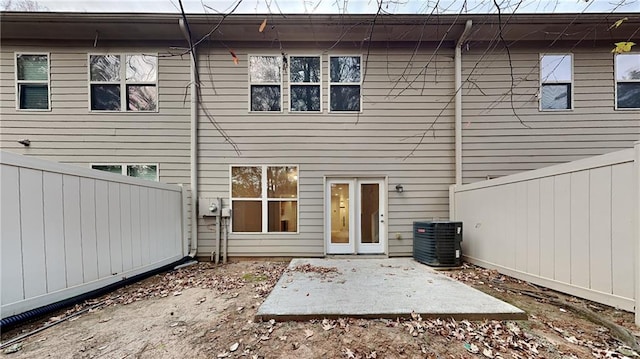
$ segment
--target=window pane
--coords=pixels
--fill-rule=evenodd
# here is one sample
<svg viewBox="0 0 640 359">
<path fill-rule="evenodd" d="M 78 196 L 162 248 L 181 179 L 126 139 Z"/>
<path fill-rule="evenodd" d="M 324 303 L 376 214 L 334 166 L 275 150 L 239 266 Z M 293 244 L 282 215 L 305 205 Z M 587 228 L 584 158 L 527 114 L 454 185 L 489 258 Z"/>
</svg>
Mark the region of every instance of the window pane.
<svg viewBox="0 0 640 359">
<path fill-rule="evenodd" d="M 111 173 L 118 174 L 122 174 L 122 166 L 120 165 L 92 165 L 92 169 L 109 172 Z"/>
<path fill-rule="evenodd" d="M 297 201 L 268 201 L 268 232 L 297 232 Z"/>
<path fill-rule="evenodd" d="M 330 94 L 331 101 L 330 105 L 331 111 L 360 111 L 360 85 L 332 85 L 330 89 L 331 93 Z"/>
<path fill-rule="evenodd" d="M 618 81 L 631 80 L 640 80 L 640 54 L 617 54 L 616 57 L 616 78 Z"/>
<path fill-rule="evenodd" d="M 107 82 L 120 81 L 120 55 L 90 55 L 90 75 L 91 81 L 96 81 Z"/>
<path fill-rule="evenodd" d="M 157 64 L 157 59 L 155 56 L 139 55 L 126 55 L 126 82 L 156 82 Z"/>
<path fill-rule="evenodd" d="M 290 59 L 290 82 L 320 82 L 320 57 L 295 57 L 291 56 Z"/>
<path fill-rule="evenodd" d="M 345 57 L 330 57 L 330 78 L 331 82 L 360 82 L 361 77 L 360 72 L 361 72 L 360 57 L 356 56 L 349 56 Z"/>
<path fill-rule="evenodd" d="M 570 97 L 571 91 L 571 85 L 567 84 L 556 84 L 552 85 L 542 85 L 541 109 L 571 109 L 571 101 Z"/>
<path fill-rule="evenodd" d="M 156 111 L 157 107 L 157 90 L 155 85 L 127 85 L 127 109 L 130 111 Z"/>
<path fill-rule="evenodd" d="M 49 109 L 48 87 L 47 85 L 33 84 L 18 84 L 19 92 L 19 109 Z"/>
<path fill-rule="evenodd" d="M 267 182 L 268 190 L 267 192 L 268 198 L 297 198 L 297 194 L 298 174 L 297 167 L 293 166 L 289 167 L 267 167 Z"/>
<path fill-rule="evenodd" d="M 291 85 L 291 100 L 290 111 L 320 111 L 320 86 L 310 85 Z"/>
<path fill-rule="evenodd" d="M 281 89 L 279 85 L 251 85 L 251 111 L 281 111 Z"/>
<path fill-rule="evenodd" d="M 144 179 L 148 180 L 157 181 L 157 165 L 127 165 L 127 176 L 135 177 Z"/>
<path fill-rule="evenodd" d="M 232 167 L 232 197 L 237 198 L 258 198 L 262 197 L 262 167 Z"/>
<path fill-rule="evenodd" d="M 17 55 L 17 70 L 18 80 L 43 81 L 48 81 L 48 66 L 47 55 Z"/>
<path fill-rule="evenodd" d="M 571 55 L 543 55 L 541 59 L 541 78 L 543 83 L 548 82 L 572 82 L 571 69 Z"/>
<path fill-rule="evenodd" d="M 640 108 L 640 82 L 633 83 L 617 83 L 617 108 Z"/>
<path fill-rule="evenodd" d="M 255 83 L 280 83 L 281 81 L 282 58 L 278 56 L 251 56 L 249 65 L 250 77 L 250 82 Z"/>
<path fill-rule="evenodd" d="M 262 232 L 262 201 L 234 201 L 232 203 L 232 232 Z"/>
<path fill-rule="evenodd" d="M 101 85 L 91 84 L 91 110 L 100 110 L 117 111 L 121 109 L 120 102 L 120 85 Z"/>
</svg>

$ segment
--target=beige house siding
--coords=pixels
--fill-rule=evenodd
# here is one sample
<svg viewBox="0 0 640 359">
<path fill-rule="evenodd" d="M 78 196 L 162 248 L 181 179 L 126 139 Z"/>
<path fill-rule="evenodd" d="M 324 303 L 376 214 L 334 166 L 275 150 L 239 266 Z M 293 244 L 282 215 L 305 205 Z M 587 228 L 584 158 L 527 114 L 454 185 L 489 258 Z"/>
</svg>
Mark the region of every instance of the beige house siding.
<svg viewBox="0 0 640 359">
<path fill-rule="evenodd" d="M 433 48 L 420 49 L 407 68 L 413 50 L 411 46 L 395 50 L 375 47 L 370 54 L 362 91 L 363 98 L 362 114 L 328 113 L 328 55 L 363 55 L 363 64 L 367 57 L 362 50 L 335 49 L 327 53 L 318 52 L 332 44 L 322 44 L 312 49 L 288 44 L 283 45 L 289 55 L 322 54 L 322 113 L 302 114 L 288 112 L 287 80 L 283 85 L 284 104 L 282 113 L 248 113 L 248 55 L 279 54 L 279 50 L 269 50 L 240 44 L 232 47 L 240 60 L 239 66 L 234 64 L 227 50 L 200 52 L 203 105 L 212 118 L 230 137 L 239 148 L 239 154 L 223 140 L 204 112 L 200 111 L 200 197 L 223 197 L 225 207 L 229 205 L 230 165 L 290 164 L 299 165 L 299 234 L 230 234 L 229 256 L 324 256 L 324 176 L 349 176 L 388 177 L 388 214 L 389 254 L 393 256 L 410 255 L 412 250 L 412 221 L 436 218 L 448 219 L 448 187 L 454 180 L 453 102 L 449 103 L 453 92 L 453 50 L 441 48 L 440 55 L 433 59 L 424 76 L 417 76 L 430 58 Z M 202 255 L 209 255 L 215 249 L 214 219 L 206 218 L 199 221 L 199 250 Z M 440 118 L 413 155 L 407 158 L 418 142 L 421 134 L 440 113 Z M 395 193 L 395 184 L 403 184 L 405 193 Z M 401 96 L 394 96 L 406 88 Z M 399 79 L 404 71 L 405 79 Z"/>
<path fill-rule="evenodd" d="M 470 51 L 463 51 L 463 184 L 486 179 L 487 176 L 496 177 L 539 168 L 632 147 L 634 142 L 640 139 L 640 110 L 614 110 L 614 55 L 610 52 L 613 45 L 607 44 L 596 46 L 590 43 L 548 46 L 544 43 L 533 46 L 512 46 L 511 54 L 514 77 L 513 104 L 509 93 L 511 81 L 507 54 L 499 45 L 497 49 L 487 51 L 486 43 L 471 43 Z M 544 53 L 573 53 L 573 84 L 574 109 L 567 111 L 538 111 L 539 103 L 536 96 L 539 89 L 539 54 Z M 520 118 L 529 128 L 524 127 L 513 114 L 512 104 Z"/>
<path fill-rule="evenodd" d="M 89 53 L 166 53 L 167 46 L 142 47 L 137 44 L 100 43 L 94 48 L 92 43 L 51 43 L 23 42 L 19 45 L 15 41 L 3 40 L 0 61 L 1 136 L 0 148 L 7 151 L 36 156 L 45 159 L 87 167 L 92 163 L 158 163 L 160 181 L 167 183 L 189 183 L 189 103 L 184 100 L 189 81 L 189 57 L 160 57 L 158 63 L 158 96 L 159 111 L 155 113 L 134 113 L 128 112 L 106 113 L 90 113 L 89 108 L 88 79 L 87 65 Z M 15 52 L 41 52 L 50 54 L 51 100 L 51 111 L 32 111 L 16 110 L 15 79 Z M 32 142 L 30 147 L 21 146 L 17 141 L 26 138 Z"/>
</svg>

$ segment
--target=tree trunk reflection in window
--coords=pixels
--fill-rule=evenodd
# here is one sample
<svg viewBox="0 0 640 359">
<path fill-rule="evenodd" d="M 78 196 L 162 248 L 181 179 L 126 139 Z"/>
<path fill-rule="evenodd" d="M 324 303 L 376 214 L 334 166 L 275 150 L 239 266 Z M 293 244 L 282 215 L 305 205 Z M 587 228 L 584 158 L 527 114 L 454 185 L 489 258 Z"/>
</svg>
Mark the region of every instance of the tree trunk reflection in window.
<svg viewBox="0 0 640 359">
<path fill-rule="evenodd" d="M 330 56 L 330 89 L 329 93 L 330 101 L 330 111 L 361 111 L 361 61 L 360 56 Z"/>
<path fill-rule="evenodd" d="M 290 98 L 290 111 L 296 112 L 299 111 L 312 111 L 317 112 L 321 111 L 321 91 L 320 87 L 321 75 L 321 61 L 320 56 L 290 56 L 289 61 Z"/>
</svg>

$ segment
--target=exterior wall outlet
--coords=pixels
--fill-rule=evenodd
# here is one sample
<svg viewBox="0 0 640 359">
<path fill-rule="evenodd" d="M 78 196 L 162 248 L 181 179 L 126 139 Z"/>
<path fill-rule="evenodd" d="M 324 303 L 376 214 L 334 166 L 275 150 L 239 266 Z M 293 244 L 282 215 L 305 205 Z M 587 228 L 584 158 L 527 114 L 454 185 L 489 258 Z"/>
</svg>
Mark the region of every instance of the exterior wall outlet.
<svg viewBox="0 0 640 359">
<path fill-rule="evenodd" d="M 395 239 L 397 240 L 401 240 L 402 238 L 402 237 L 401 233 L 395 233 Z"/>
</svg>

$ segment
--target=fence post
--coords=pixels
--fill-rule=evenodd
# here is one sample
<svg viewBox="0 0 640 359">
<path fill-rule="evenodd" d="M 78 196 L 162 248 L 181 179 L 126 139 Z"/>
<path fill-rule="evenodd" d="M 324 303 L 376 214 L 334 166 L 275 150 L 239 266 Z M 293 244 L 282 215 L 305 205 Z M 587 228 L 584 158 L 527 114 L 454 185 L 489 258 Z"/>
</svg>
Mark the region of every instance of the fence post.
<svg viewBox="0 0 640 359">
<path fill-rule="evenodd" d="M 634 144 L 635 162 L 635 179 L 636 199 L 634 220 L 635 222 L 635 246 L 636 250 L 635 257 L 635 271 L 634 275 L 635 279 L 635 324 L 640 327 L 640 140 Z"/>
</svg>

